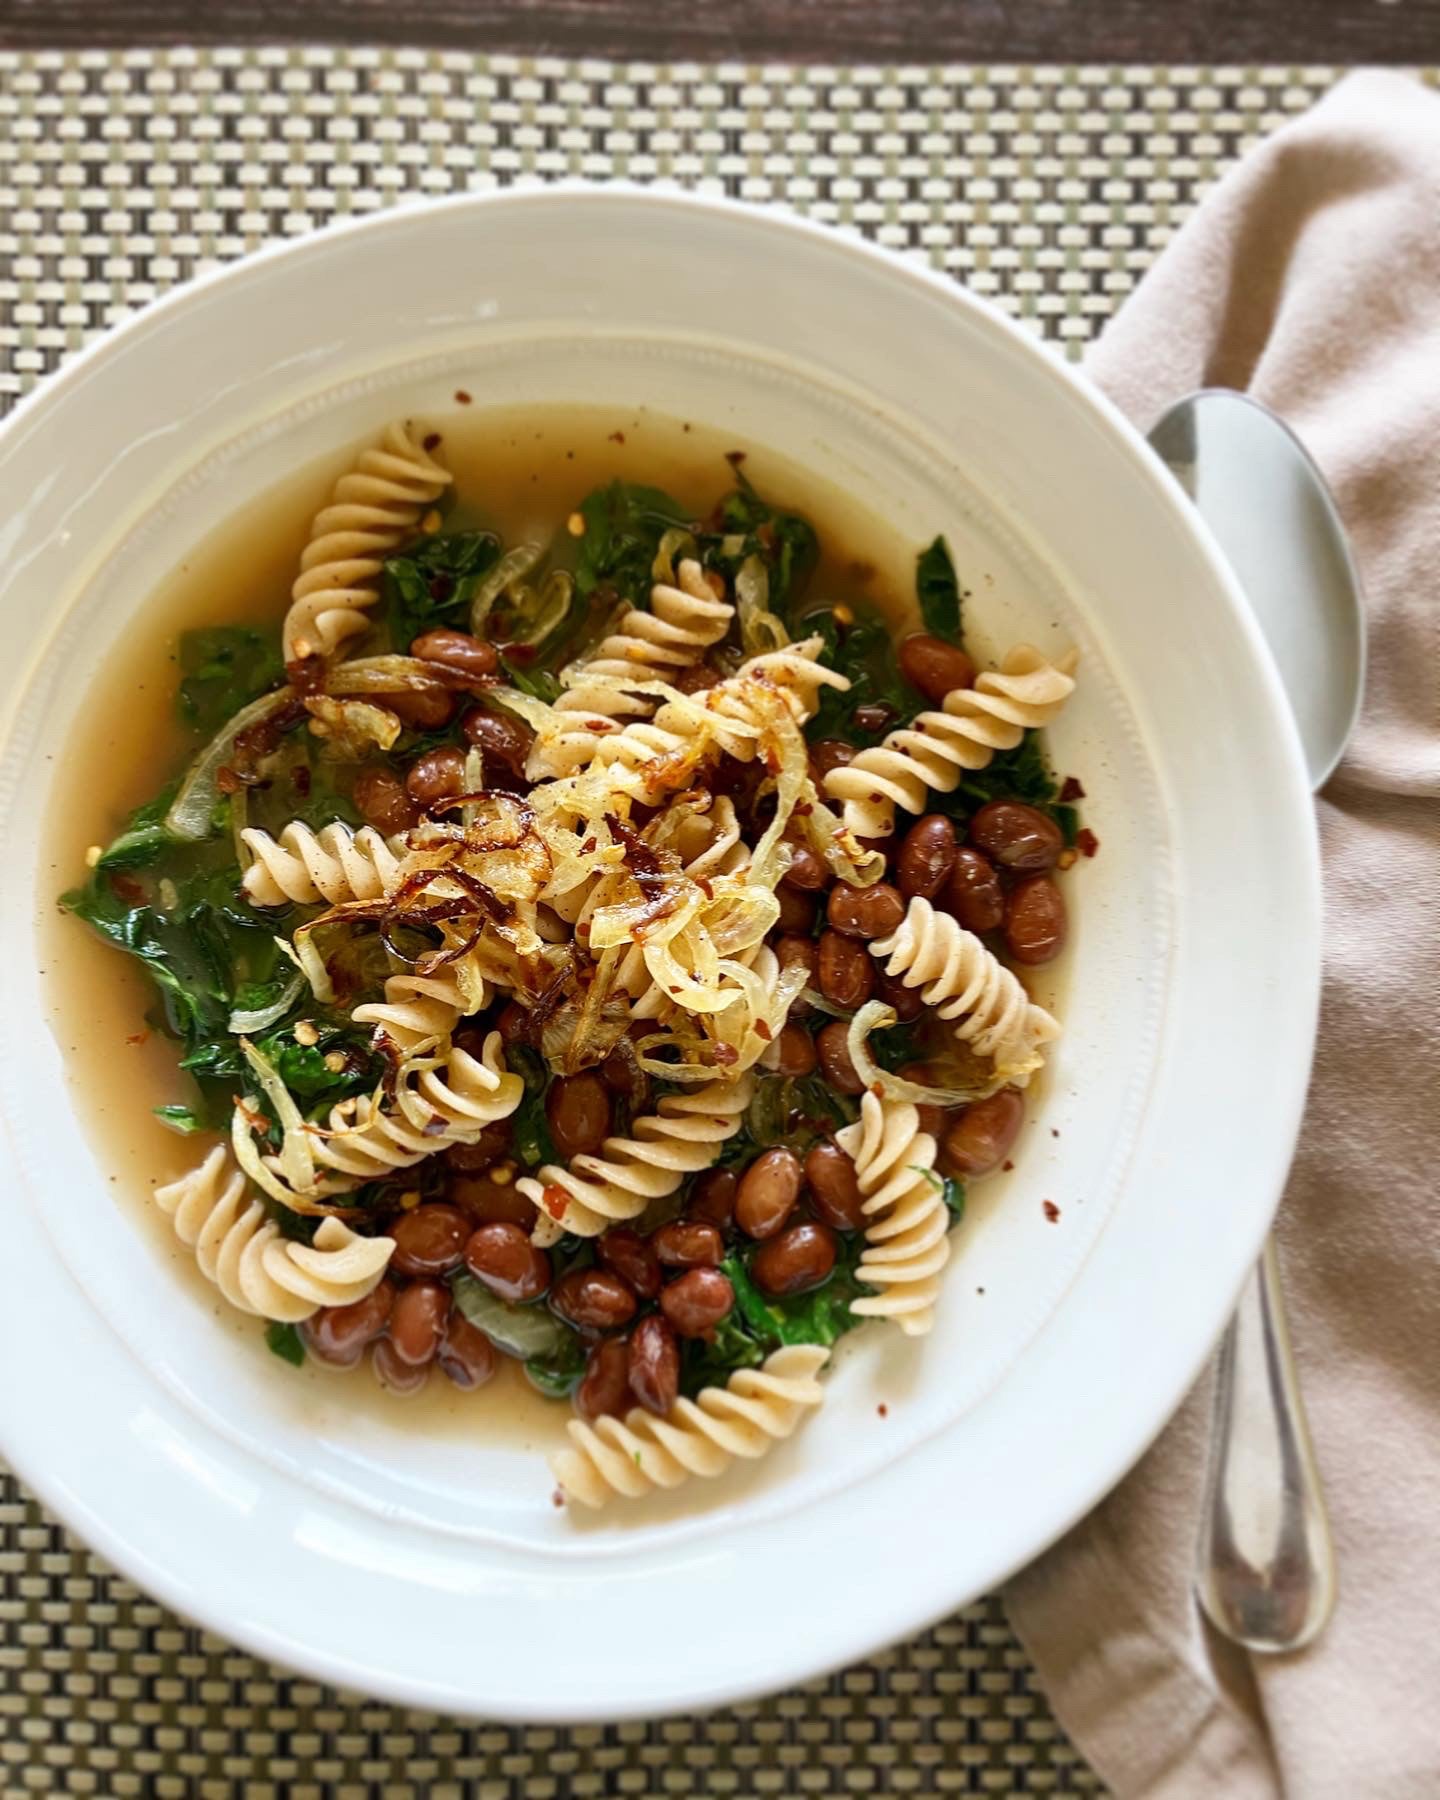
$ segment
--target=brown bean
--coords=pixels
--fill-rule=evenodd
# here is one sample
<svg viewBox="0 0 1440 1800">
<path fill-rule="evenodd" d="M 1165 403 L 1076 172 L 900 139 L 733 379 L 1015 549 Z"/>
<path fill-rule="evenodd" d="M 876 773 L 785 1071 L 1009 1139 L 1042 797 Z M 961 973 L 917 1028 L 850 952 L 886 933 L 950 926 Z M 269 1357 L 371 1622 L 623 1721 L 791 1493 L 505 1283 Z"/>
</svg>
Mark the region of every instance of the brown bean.
<svg viewBox="0 0 1440 1800">
<path fill-rule="evenodd" d="M 692 694 L 705 691 L 717 684 L 721 677 L 718 671 L 706 664 L 702 663 L 676 673 L 672 676 L 672 683 L 681 693 Z"/>
<path fill-rule="evenodd" d="M 465 1245 L 464 1261 L 470 1272 L 503 1300 L 512 1303 L 525 1303 L 539 1298 L 549 1287 L 552 1273 L 549 1258 L 545 1251 L 535 1245 L 517 1224 L 506 1222 L 484 1224 L 473 1232 Z"/>
<path fill-rule="evenodd" d="M 838 1242 L 834 1231 L 821 1222 L 807 1222 L 792 1227 L 761 1245 L 751 1261 L 750 1272 L 757 1285 L 771 1297 L 784 1297 L 804 1292 L 817 1286 L 829 1277 L 836 1261 Z"/>
<path fill-rule="evenodd" d="M 863 732 L 877 737 L 893 725 L 899 715 L 887 702 L 873 702 L 855 706 L 851 717 L 856 728 Z"/>
<path fill-rule="evenodd" d="M 461 729 L 468 742 L 480 748 L 483 758 L 492 759 L 518 776 L 523 775 L 525 763 L 534 739 L 534 732 L 518 718 L 476 707 L 464 714 L 461 720 Z"/>
<path fill-rule="evenodd" d="M 637 1302 L 634 1292 L 613 1272 L 601 1269 L 573 1270 L 556 1282 L 551 1295 L 551 1303 L 555 1310 L 574 1325 L 599 1330 L 610 1330 L 627 1324 L 635 1314 Z"/>
<path fill-rule="evenodd" d="M 420 1276 L 445 1274 L 461 1264 L 465 1244 L 473 1228 L 465 1213 L 455 1206 L 442 1203 L 427 1203 L 403 1214 L 389 1230 L 395 1246 L 391 1266 L 403 1275 Z"/>
<path fill-rule="evenodd" d="M 807 845 L 792 843 L 790 864 L 782 878 L 783 882 L 794 888 L 807 891 L 814 891 L 824 888 L 830 879 L 828 870 L 822 857 Z"/>
<path fill-rule="evenodd" d="M 907 680 L 934 704 L 939 705 L 951 691 L 973 685 L 976 671 L 974 661 L 960 648 L 932 634 L 918 633 L 903 638 L 899 651 L 900 670 Z"/>
<path fill-rule="evenodd" d="M 652 1314 L 641 1320 L 629 1338 L 628 1381 L 631 1392 L 642 1407 L 660 1417 L 668 1414 L 679 1395 L 679 1351 L 675 1335 L 669 1323 L 658 1314 Z"/>
<path fill-rule="evenodd" d="M 771 1238 L 781 1230 L 795 1205 L 801 1185 L 802 1169 L 798 1157 L 789 1149 L 775 1148 L 764 1152 L 752 1162 L 741 1177 L 736 1203 L 736 1223 L 751 1239 Z"/>
<path fill-rule="evenodd" d="M 420 812 L 401 780 L 388 769 L 366 768 L 356 777 L 352 790 L 352 801 L 367 823 L 387 836 L 410 830 L 419 822 Z"/>
<path fill-rule="evenodd" d="M 646 1080 L 645 1072 L 619 1047 L 611 1051 L 599 1068 L 600 1077 L 611 1091 L 633 1101 L 643 1094 Z"/>
<path fill-rule="evenodd" d="M 830 927 L 852 937 L 868 940 L 893 932 L 905 916 L 906 902 L 899 890 L 887 882 L 880 882 L 868 887 L 859 887 L 838 881 L 830 892 L 827 907 L 827 920 Z"/>
<path fill-rule="evenodd" d="M 1015 1088 L 1005 1088 L 964 1108 L 950 1123 L 942 1141 L 941 1164 L 948 1173 L 971 1179 L 987 1175 L 1005 1161 L 1014 1145 L 1024 1118 L 1025 1106 L 1023 1095 Z"/>
<path fill-rule="evenodd" d="M 957 848 L 954 828 L 950 819 L 942 814 L 928 814 L 917 821 L 909 830 L 902 841 L 897 858 L 897 882 L 901 892 L 908 898 L 919 896 L 932 901 L 948 880 L 956 860 Z"/>
<path fill-rule="evenodd" d="M 389 1281 L 383 1279 L 369 1295 L 346 1305 L 321 1309 L 303 1324 L 301 1330 L 307 1345 L 321 1361 L 341 1366 L 353 1366 L 359 1359 L 365 1347 L 385 1329 L 395 1298 L 395 1289 Z"/>
<path fill-rule="evenodd" d="M 1002 869 L 1014 874 L 1043 873 L 1054 866 L 1064 847 L 1063 835 L 1058 825 L 1044 813 L 1019 801 L 997 800 L 982 806 L 969 821 L 968 834 L 971 842 L 983 851 Z"/>
<path fill-rule="evenodd" d="M 436 1355 L 439 1366 L 455 1386 L 467 1391 L 480 1387 L 492 1378 L 496 1365 L 496 1352 L 486 1335 L 454 1308 L 449 1318 Z"/>
<path fill-rule="evenodd" d="M 717 1266 L 724 1256 L 724 1245 L 719 1229 L 707 1221 L 688 1218 L 669 1222 L 654 1232 L 650 1241 L 659 1262 L 669 1268 L 686 1269 Z"/>
<path fill-rule="evenodd" d="M 406 775 L 406 790 L 420 806 L 429 808 L 442 799 L 465 793 L 465 755 L 455 746 L 441 746 L 424 753 L 411 764 Z"/>
<path fill-rule="evenodd" d="M 795 1078 L 802 1078 L 812 1073 L 816 1067 L 817 1057 L 813 1041 L 808 1031 L 800 1024 L 786 1023 L 775 1042 L 774 1056 L 769 1065 L 780 1075 Z"/>
<path fill-rule="evenodd" d="M 933 1137 L 939 1143 L 950 1119 L 945 1108 L 935 1103 L 917 1103 L 919 1129 Z M 896 1073 L 903 1079 L 931 1087 L 941 1085 L 935 1078 L 935 1071 L 924 1061 L 902 1064 Z"/>
<path fill-rule="evenodd" d="M 856 749 L 842 739 L 823 739 L 809 745 L 809 760 L 811 776 L 817 787 L 823 789 L 824 776 L 834 769 L 848 765 L 856 755 Z"/>
<path fill-rule="evenodd" d="M 575 1408 L 582 1418 L 591 1419 L 607 1415 L 620 1415 L 626 1410 L 630 1397 L 628 1382 L 629 1350 L 624 1339 L 607 1337 L 593 1345 L 587 1356 L 585 1372 L 573 1395 Z"/>
<path fill-rule="evenodd" d="M 816 1045 L 821 1075 L 829 1085 L 842 1094 L 857 1096 L 865 1092 L 865 1085 L 855 1069 L 848 1050 L 846 1022 L 836 1020 L 822 1028 L 816 1036 Z"/>
<path fill-rule="evenodd" d="M 804 1173 L 812 1205 L 823 1221 L 835 1229 L 849 1231 L 860 1229 L 866 1221 L 855 1162 L 834 1140 L 824 1140 L 814 1145 L 805 1158 Z"/>
<path fill-rule="evenodd" d="M 487 1123 L 473 1142 L 458 1142 L 449 1146 L 444 1155 L 447 1166 L 453 1171 L 474 1174 L 489 1168 L 508 1153 L 512 1139 L 512 1122 L 508 1117 Z"/>
<path fill-rule="evenodd" d="M 876 965 L 859 940 L 828 928 L 819 938 L 817 978 L 820 992 L 835 1005 L 855 1010 L 871 997 L 875 983 Z"/>
<path fill-rule="evenodd" d="M 436 1353 L 449 1316 L 451 1301 L 449 1290 L 437 1281 L 422 1279 L 413 1282 L 400 1291 L 392 1308 L 388 1324 L 389 1340 L 401 1361 L 411 1365 L 427 1364 Z"/>
<path fill-rule="evenodd" d="M 924 1011 L 925 1005 L 920 987 L 908 987 L 900 975 L 891 976 L 877 965 L 875 973 L 875 984 L 877 995 L 895 1012 L 897 1023 L 908 1023 L 918 1018 Z"/>
<path fill-rule="evenodd" d="M 780 906 L 776 927 L 781 933 L 807 936 L 812 931 L 816 917 L 816 904 L 808 895 L 782 882 L 774 894 Z"/>
<path fill-rule="evenodd" d="M 817 964 L 817 948 L 814 940 L 808 936 L 796 935 L 783 935 L 776 941 L 775 950 L 778 962 L 782 970 L 796 963 L 804 964 L 810 979 L 806 985 L 813 983 Z"/>
<path fill-rule="evenodd" d="M 577 1076 L 555 1078 L 546 1093 L 545 1111 L 554 1145 L 562 1160 L 569 1161 L 574 1155 L 599 1151 L 610 1132 L 612 1107 L 610 1090 L 595 1071 L 586 1071 Z"/>
<path fill-rule="evenodd" d="M 1063 950 L 1068 930 L 1066 903 L 1060 886 L 1048 876 L 1036 875 L 1017 883 L 1008 896 L 1005 923 L 1006 946 L 1012 959 L 1028 967 L 1052 961 Z"/>
<path fill-rule="evenodd" d="M 527 1237 L 538 1217 L 538 1208 L 519 1191 L 513 1181 L 501 1184 L 482 1171 L 476 1174 L 460 1173 L 451 1176 L 447 1185 L 447 1196 L 451 1202 L 465 1212 L 472 1225 L 507 1223 L 518 1227 Z"/>
<path fill-rule="evenodd" d="M 736 1197 L 739 1185 L 739 1176 L 731 1169 L 711 1169 L 697 1176 L 691 1189 L 687 1203 L 688 1216 L 710 1223 L 723 1231 L 729 1227 L 733 1219 Z"/>
<path fill-rule="evenodd" d="M 701 1337 L 714 1329 L 729 1313 L 734 1303 L 734 1290 L 729 1278 L 716 1268 L 694 1268 L 665 1288 L 660 1297 L 661 1310 L 676 1332 L 683 1337 Z"/>
<path fill-rule="evenodd" d="M 416 1392 L 426 1384 L 430 1370 L 430 1363 L 410 1364 L 401 1358 L 394 1344 L 388 1338 L 375 1342 L 371 1355 L 371 1362 L 375 1375 L 387 1390 L 398 1395 L 406 1395 Z"/>
<path fill-rule="evenodd" d="M 654 1247 L 638 1231 L 622 1226 L 607 1230 L 596 1242 L 597 1255 L 601 1264 L 616 1274 L 643 1299 L 654 1299 L 659 1295 L 663 1280 L 661 1261 Z"/>
<path fill-rule="evenodd" d="M 491 644 L 464 632 L 448 628 L 437 628 L 422 634 L 412 641 L 410 655 L 436 664 L 472 679 L 482 679 L 495 674 L 499 661 L 497 652 Z"/>
<path fill-rule="evenodd" d="M 399 693 L 376 696 L 379 702 L 397 715 L 404 724 L 418 731 L 432 731 L 441 729 L 449 724 L 455 709 L 455 695 L 448 690 L 439 686 L 431 688 L 415 689 Z"/>
<path fill-rule="evenodd" d="M 939 904 L 954 916 L 965 929 L 978 934 L 996 930 L 1004 920 L 1005 897 L 995 868 L 981 852 L 969 847 L 960 847 L 950 877 L 939 899 Z"/>
<path fill-rule="evenodd" d="M 496 1021 L 496 1027 L 500 1032 L 503 1042 L 508 1046 L 514 1044 L 530 1044 L 534 1035 L 532 1015 L 528 1009 L 511 1000 L 503 1007 Z"/>
</svg>

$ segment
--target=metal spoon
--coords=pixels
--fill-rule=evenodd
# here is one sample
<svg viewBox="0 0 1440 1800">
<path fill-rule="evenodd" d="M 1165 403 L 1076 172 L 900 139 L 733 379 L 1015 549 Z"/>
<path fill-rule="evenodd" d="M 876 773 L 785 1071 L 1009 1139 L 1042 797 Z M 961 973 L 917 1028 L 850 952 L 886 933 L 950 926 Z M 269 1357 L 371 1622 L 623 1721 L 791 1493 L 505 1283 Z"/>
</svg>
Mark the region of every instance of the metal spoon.
<svg viewBox="0 0 1440 1800">
<path fill-rule="evenodd" d="M 1365 664 L 1364 619 L 1358 582 L 1335 506 L 1318 470 L 1292 432 L 1263 405 L 1239 393 L 1213 389 L 1190 395 L 1168 410 L 1148 439 L 1194 502 L 1237 576 L 1272 652 L 1298 725 L 1313 787 L 1321 787 L 1339 762 L 1362 702 Z M 1332 1616 L 1337 1588 L 1334 1549 L 1284 1314 L 1274 1236 L 1247 1282 L 1221 1344 L 1196 1578 L 1196 1596 L 1218 1630 L 1256 1652 L 1295 1651 L 1314 1639 Z"/>
</svg>

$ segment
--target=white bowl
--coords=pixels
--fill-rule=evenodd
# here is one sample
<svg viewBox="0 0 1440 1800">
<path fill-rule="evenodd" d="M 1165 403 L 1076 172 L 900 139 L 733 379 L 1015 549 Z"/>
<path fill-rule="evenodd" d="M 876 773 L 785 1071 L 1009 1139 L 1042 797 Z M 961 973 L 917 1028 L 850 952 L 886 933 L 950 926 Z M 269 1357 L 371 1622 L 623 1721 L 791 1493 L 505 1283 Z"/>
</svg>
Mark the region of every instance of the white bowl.
<svg viewBox="0 0 1440 1800">
<path fill-rule="evenodd" d="M 1298 1127 L 1318 998 L 1318 859 L 1301 755 L 1277 681 L 1238 593 L 1181 496 L 1137 437 L 1083 381 L 989 308 L 922 268 L 790 218 L 710 201 L 609 188 L 468 198 L 396 212 L 260 255 L 163 301 L 71 363 L 0 432 L 0 680 L 6 712 L 0 823 L 7 849 L 1 1100 L 10 1143 L 0 1201 L 9 1281 L 0 1319 L 0 1444 L 66 1523 L 149 1591 L 258 1653 L 403 1702 L 511 1719 L 609 1719 L 711 1705 L 786 1684 L 869 1652 L 992 1587 L 1077 1520 L 1136 1459 L 1196 1376 L 1268 1227 Z M 460 385 L 482 400 L 649 404 L 771 447 L 859 496 L 918 544 L 944 528 L 979 582 L 972 614 L 987 638 L 1082 647 L 1082 686 L 1052 738 L 1059 765 L 1082 775 L 1101 852 L 1074 876 L 1077 946 L 1063 1004 L 1067 1028 L 1017 1168 L 963 1226 L 934 1337 L 914 1344 L 874 1327 L 847 1340 L 821 1413 L 766 1463 L 670 1503 L 579 1525 L 554 1508 L 542 1461 L 485 1439 L 480 1395 L 473 1438 L 437 1440 L 298 1382 L 222 1330 L 122 1205 L 76 1119 L 30 945 L 60 881 L 39 859 L 53 768 L 88 689 L 146 594 L 182 554 L 244 500 L 403 412 L 444 409 Z"/>
</svg>

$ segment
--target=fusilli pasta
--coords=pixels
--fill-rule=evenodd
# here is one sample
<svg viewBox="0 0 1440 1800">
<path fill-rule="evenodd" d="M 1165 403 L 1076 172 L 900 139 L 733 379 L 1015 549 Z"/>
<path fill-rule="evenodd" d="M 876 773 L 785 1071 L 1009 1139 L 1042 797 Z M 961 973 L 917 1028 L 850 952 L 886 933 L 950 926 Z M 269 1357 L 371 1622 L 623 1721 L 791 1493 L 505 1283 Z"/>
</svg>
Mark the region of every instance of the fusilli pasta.
<svg viewBox="0 0 1440 1800">
<path fill-rule="evenodd" d="M 585 1237 L 597 1236 L 612 1225 L 639 1216 L 653 1200 L 672 1194 L 687 1176 L 710 1166 L 722 1144 L 734 1133 L 753 1094 L 753 1081 L 747 1075 L 736 1081 L 715 1081 L 691 1093 L 667 1094 L 660 1099 L 655 1112 L 635 1120 L 632 1137 L 606 1139 L 602 1155 L 578 1154 L 568 1168 L 546 1164 L 536 1177 L 522 1177 L 515 1186 L 538 1206 L 540 1217 L 535 1233 L 537 1243 L 552 1243 L 564 1230 Z"/>
<path fill-rule="evenodd" d="M 932 1329 L 941 1273 L 949 1258 L 949 1214 L 935 1169 L 936 1140 L 919 1129 L 919 1113 L 914 1105 L 884 1100 L 868 1091 L 862 1098 L 860 1119 L 836 1133 L 836 1141 L 854 1161 L 866 1218 L 865 1247 L 856 1273 L 861 1281 L 880 1292 L 853 1300 L 851 1310 L 858 1316 L 889 1318 L 908 1336 L 924 1335 Z"/>
<path fill-rule="evenodd" d="M 453 1143 L 474 1142 L 487 1125 L 513 1114 L 524 1093 L 523 1079 L 505 1068 L 498 1031 L 487 1037 L 480 1059 L 448 1040 L 433 1056 L 413 1062 L 398 1085 L 393 1102 L 360 1125 L 355 1122 L 356 1102 L 342 1102 L 331 1111 L 328 1135 L 315 1135 L 312 1148 L 315 1162 L 354 1182 L 367 1182 L 409 1166 Z"/>
<path fill-rule="evenodd" d="M 291 902 L 304 905 L 379 898 L 392 884 L 405 846 L 398 840 L 387 840 L 370 825 L 356 830 L 341 822 L 330 823 L 317 832 L 298 819 L 286 825 L 277 839 L 261 829 L 247 827 L 240 834 L 253 859 L 242 880 L 247 895 L 256 906 L 271 907 Z"/>
<path fill-rule="evenodd" d="M 724 1387 L 703 1388 L 694 1401 L 681 1397 L 664 1419 L 638 1408 L 621 1418 L 607 1416 L 590 1423 L 576 1418 L 567 1427 L 573 1445 L 552 1458 L 551 1470 L 568 1500 L 599 1509 L 614 1497 L 637 1499 L 657 1489 L 672 1489 L 691 1477 L 714 1478 L 738 1459 L 755 1459 L 792 1434 L 804 1415 L 820 1405 L 824 1392 L 817 1378 L 828 1359 L 828 1350 L 814 1345 L 791 1345 L 773 1352 L 760 1368 L 736 1370 Z"/>
<path fill-rule="evenodd" d="M 895 805 L 915 814 L 924 810 L 927 792 L 952 793 L 965 771 L 986 767 L 997 751 L 1014 749 L 1026 730 L 1049 725 L 1074 688 L 1073 670 L 1079 657 L 1072 650 L 1052 663 L 1031 646 L 1019 645 L 1009 652 L 998 671 L 982 672 L 972 688 L 957 688 L 946 696 L 942 710 L 921 712 L 911 726 L 891 731 L 880 744 L 861 750 L 848 765 L 830 771 L 825 778 L 826 793 L 844 802 L 844 823 L 857 837 L 883 837 L 895 830 Z"/>
<path fill-rule="evenodd" d="M 952 916 L 938 911 L 918 895 L 910 900 L 905 916 L 892 935 L 870 942 L 870 953 L 883 961 L 887 974 L 901 976 L 906 987 L 920 988 L 924 1002 L 954 1024 L 955 1033 L 980 1056 L 994 1059 L 997 1075 L 1022 1086 L 1043 1061 L 1042 1047 L 1059 1036 L 1059 1025 L 1049 1013 L 1030 1000 L 1018 978 Z"/>
<path fill-rule="evenodd" d="M 384 1273 L 395 1246 L 389 1237 L 362 1238 L 337 1218 L 323 1219 L 311 1246 L 284 1238 L 223 1148 L 217 1145 L 194 1171 L 154 1190 L 155 1203 L 171 1218 L 179 1240 L 194 1249 L 198 1266 L 230 1303 L 245 1312 L 280 1322 L 300 1322 L 322 1307 L 347 1305 L 371 1293 Z"/>
<path fill-rule="evenodd" d="M 590 657 L 571 665 L 562 677 L 570 684 L 554 704 L 554 728 L 540 737 L 531 758 L 531 774 L 564 775 L 589 764 L 601 737 L 619 730 L 621 718 L 646 716 L 654 710 L 654 700 L 616 685 L 625 681 L 667 681 L 700 661 L 706 650 L 724 637 L 734 613 L 731 604 L 716 597 L 698 562 L 686 558 L 679 566 L 676 585 L 658 583 L 652 588 L 649 611 L 631 607 Z"/>
<path fill-rule="evenodd" d="M 283 644 L 287 664 L 316 654 L 332 658 L 345 640 L 366 629 L 368 609 L 375 604 L 384 558 L 414 536 L 425 512 L 451 482 L 451 475 L 414 438 L 408 425 L 397 421 L 388 428 L 381 443 L 363 452 L 354 467 L 339 479 L 328 504 L 314 519 L 284 625 Z"/>
</svg>

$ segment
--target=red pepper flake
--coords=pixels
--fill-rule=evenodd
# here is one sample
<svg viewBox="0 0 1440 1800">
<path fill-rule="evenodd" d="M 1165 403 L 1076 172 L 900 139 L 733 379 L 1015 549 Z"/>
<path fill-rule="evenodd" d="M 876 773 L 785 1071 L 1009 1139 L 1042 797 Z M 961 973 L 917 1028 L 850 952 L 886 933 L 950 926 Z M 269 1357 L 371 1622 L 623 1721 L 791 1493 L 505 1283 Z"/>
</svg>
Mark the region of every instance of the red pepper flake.
<svg viewBox="0 0 1440 1800">
<path fill-rule="evenodd" d="M 1087 793 L 1079 780 L 1072 776 L 1066 776 L 1063 781 L 1058 796 L 1060 803 L 1070 803 L 1085 798 Z"/>
<path fill-rule="evenodd" d="M 1077 834 L 1076 843 L 1082 854 L 1088 858 L 1092 858 L 1100 847 L 1098 838 L 1087 828 L 1082 828 Z"/>
<path fill-rule="evenodd" d="M 755 1023 L 756 1033 L 767 1043 L 771 1041 L 773 1036 L 771 1029 L 766 1021 L 758 1018 Z"/>
<path fill-rule="evenodd" d="M 609 434 L 608 440 L 622 446 L 626 443 L 624 432 L 618 430 Z"/>
<path fill-rule="evenodd" d="M 296 793 L 303 797 L 307 797 L 310 793 L 312 784 L 312 773 L 310 767 L 305 764 L 296 764 L 290 771 L 290 781 Z"/>
<path fill-rule="evenodd" d="M 713 899 L 714 895 L 713 886 L 707 878 L 696 878 L 696 885 L 702 892 L 707 900 Z"/>
<path fill-rule="evenodd" d="M 1044 1213 L 1048 1222 L 1055 1223 L 1061 1218 L 1060 1210 L 1054 1202 L 1047 1199 L 1042 1204 Z"/>
<path fill-rule="evenodd" d="M 422 447 L 427 453 L 431 453 L 439 447 L 444 440 L 440 433 L 432 432 L 423 439 Z"/>
<path fill-rule="evenodd" d="M 732 1046 L 725 1044 L 716 1045 L 714 1060 L 718 1066 L 729 1066 L 738 1061 L 738 1051 Z"/>
<path fill-rule="evenodd" d="M 872 1084 L 869 1090 L 876 1098 L 884 1100 L 884 1087 L 877 1081 Z"/>
<path fill-rule="evenodd" d="M 542 1191 L 542 1203 L 546 1211 L 557 1220 L 563 1219 L 567 1209 L 569 1198 L 564 1188 L 557 1184 L 551 1183 L 545 1185 Z"/>
<path fill-rule="evenodd" d="M 557 1487 L 552 1491 L 551 1501 L 552 1505 L 557 1508 L 563 1508 L 565 1505 L 565 1497 L 562 1489 Z"/>
<path fill-rule="evenodd" d="M 126 1040 L 127 1044 L 136 1046 L 143 1045 L 148 1039 L 150 1034 L 148 1030 L 139 1033 L 127 1036 Z"/>
<path fill-rule="evenodd" d="M 453 396 L 456 403 L 462 405 L 470 405 L 472 397 L 468 391 L 460 389 L 455 391 Z"/>
<path fill-rule="evenodd" d="M 884 1403 L 880 1403 L 877 1407 L 877 1413 L 879 1417 L 883 1419 L 888 1417 L 888 1406 Z"/>
<path fill-rule="evenodd" d="M 582 854 L 588 854 L 594 852 L 597 847 L 597 839 L 592 835 L 586 839 L 582 845 Z"/>
<path fill-rule="evenodd" d="M 1060 1137 L 1060 1132 L 1058 1128 L 1051 1127 L 1051 1137 L 1057 1139 Z"/>
<path fill-rule="evenodd" d="M 725 454 L 725 459 L 736 471 L 747 459 L 747 452 L 743 450 L 734 450 Z"/>
<path fill-rule="evenodd" d="M 814 810 L 812 805 L 807 802 L 798 802 L 793 809 L 794 815 L 798 817 L 805 817 L 810 815 Z"/>
<path fill-rule="evenodd" d="M 591 931 L 591 924 L 587 921 L 582 921 L 577 923 L 575 930 L 575 935 L 580 938 L 588 938 Z"/>
<path fill-rule="evenodd" d="M 585 721 L 586 727 L 592 731 L 602 733 L 610 731 L 613 727 L 613 721 L 591 718 Z"/>
<path fill-rule="evenodd" d="M 146 900 L 146 891 L 141 883 L 124 873 L 112 872 L 109 877 L 110 886 L 117 897 L 131 905 L 140 904 Z"/>
<path fill-rule="evenodd" d="M 228 766 L 221 766 L 216 772 L 216 784 L 221 794 L 232 795 L 240 791 L 245 784 L 237 772 Z"/>
<path fill-rule="evenodd" d="M 1015 1166 L 1012 1160 L 1007 1159 L 1002 1165 L 1002 1172 L 1012 1172 Z"/>
</svg>

